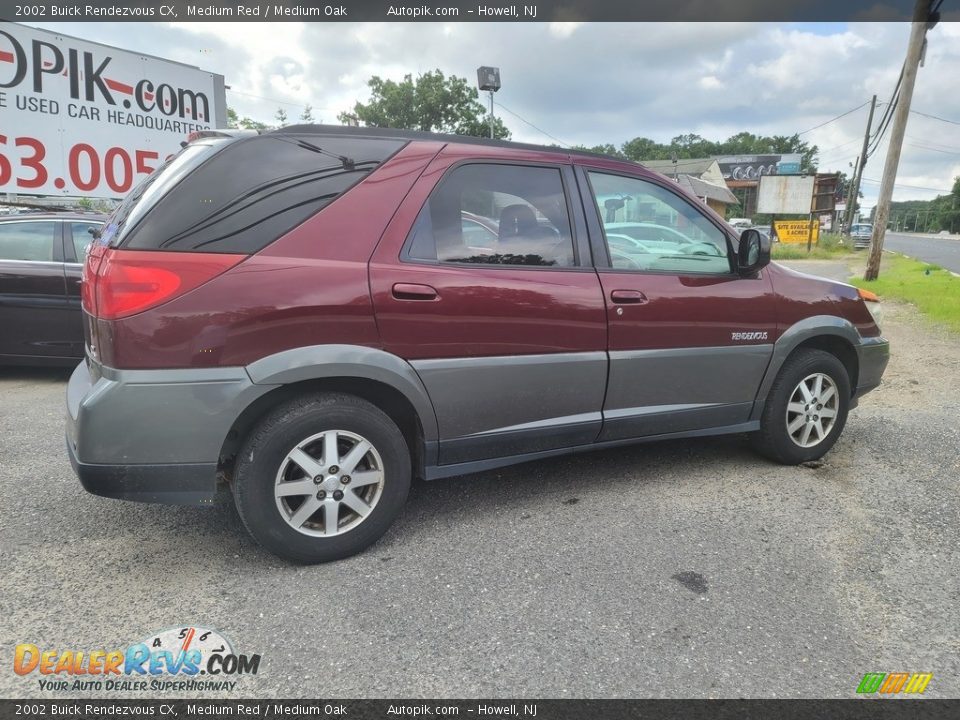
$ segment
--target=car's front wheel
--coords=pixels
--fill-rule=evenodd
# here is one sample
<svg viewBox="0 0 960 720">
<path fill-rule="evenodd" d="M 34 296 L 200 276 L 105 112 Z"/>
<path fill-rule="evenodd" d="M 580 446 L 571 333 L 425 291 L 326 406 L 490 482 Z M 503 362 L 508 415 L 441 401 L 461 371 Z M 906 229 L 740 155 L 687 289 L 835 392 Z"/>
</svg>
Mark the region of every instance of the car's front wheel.
<svg viewBox="0 0 960 720">
<path fill-rule="evenodd" d="M 373 543 L 388 529 L 406 500 L 411 478 L 410 454 L 403 436 L 393 421 L 377 407 L 356 396 L 325 392 L 295 399 L 275 409 L 252 430 L 237 459 L 234 476 L 234 497 L 241 518 L 252 536 L 270 551 L 283 558 L 302 563 L 326 562 L 353 555 Z"/>
<path fill-rule="evenodd" d="M 769 392 L 761 419 L 761 429 L 752 435 L 752 443 L 761 454 L 783 464 L 797 464 L 821 458 L 832 448 L 842 431 L 846 421 L 851 394 L 848 374 L 842 362 L 833 354 L 813 349 L 803 349 L 790 356 L 782 367 Z"/>
</svg>

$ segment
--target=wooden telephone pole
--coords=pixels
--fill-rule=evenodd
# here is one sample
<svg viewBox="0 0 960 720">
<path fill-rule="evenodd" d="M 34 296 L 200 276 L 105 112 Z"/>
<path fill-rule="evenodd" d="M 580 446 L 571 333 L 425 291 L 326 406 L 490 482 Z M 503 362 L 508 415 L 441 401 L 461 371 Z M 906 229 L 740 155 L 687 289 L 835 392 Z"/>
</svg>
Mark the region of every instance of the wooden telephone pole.
<svg viewBox="0 0 960 720">
<path fill-rule="evenodd" d="M 875 280 L 878 276 L 890 206 L 918 69 L 923 52 L 928 23 L 936 18 L 931 18 L 931 8 L 932 0 L 916 0 L 906 58 L 904 64 L 899 99 L 894 110 L 890 139 L 874 219 L 869 258 L 864 276 L 865 280 Z"/>
<path fill-rule="evenodd" d="M 847 207 L 845 214 L 844 233 L 849 235 L 852 227 L 854 207 L 859 197 L 859 189 L 862 177 L 862 173 L 867 161 L 867 153 L 874 114 L 877 100 L 877 96 L 873 94 L 862 149 L 850 181 L 850 185 L 848 190 Z"/>
</svg>

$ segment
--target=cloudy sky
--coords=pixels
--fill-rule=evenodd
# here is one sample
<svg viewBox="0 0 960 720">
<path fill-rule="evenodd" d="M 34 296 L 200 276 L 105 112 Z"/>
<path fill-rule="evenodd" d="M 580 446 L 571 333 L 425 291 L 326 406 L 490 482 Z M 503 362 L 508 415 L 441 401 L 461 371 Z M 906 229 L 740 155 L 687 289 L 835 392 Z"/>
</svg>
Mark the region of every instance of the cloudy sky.
<svg viewBox="0 0 960 720">
<path fill-rule="evenodd" d="M 640 135 L 664 142 L 679 134 L 692 133 L 719 140 L 740 131 L 786 135 L 809 130 L 802 136 L 819 146 L 821 171 L 848 170 L 859 150 L 867 115 L 866 107 L 816 129 L 811 129 L 877 95 L 881 102 L 889 100 L 906 50 L 908 23 L 813 23 L 801 24 L 721 23 L 641 24 L 609 23 L 477 24 L 178 23 L 174 24 L 50 23 L 43 28 L 187 63 L 226 75 L 228 104 L 240 113 L 269 123 L 280 106 L 292 121 L 309 102 L 316 120 L 335 123 L 337 113 L 368 97 L 366 82 L 372 74 L 395 79 L 437 68 L 473 80 L 478 64 L 500 66 L 503 81 L 498 110 L 516 140 L 539 143 L 585 144 L 620 143 Z M 929 33 L 925 67 L 921 68 L 912 109 L 956 122 L 945 122 L 914 113 L 910 118 L 894 199 L 928 198 L 948 191 L 960 169 L 960 22 L 942 22 Z M 869 160 L 863 188 L 867 208 L 875 202 L 887 141 Z"/>
</svg>

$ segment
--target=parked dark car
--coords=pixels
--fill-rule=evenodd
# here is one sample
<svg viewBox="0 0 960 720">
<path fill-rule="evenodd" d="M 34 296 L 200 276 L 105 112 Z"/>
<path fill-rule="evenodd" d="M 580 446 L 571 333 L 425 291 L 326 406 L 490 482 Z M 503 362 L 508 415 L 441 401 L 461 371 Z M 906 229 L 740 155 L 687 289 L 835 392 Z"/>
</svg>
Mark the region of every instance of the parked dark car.
<svg viewBox="0 0 960 720">
<path fill-rule="evenodd" d="M 80 302 L 80 284 L 84 248 L 93 241 L 89 230 L 102 226 L 103 218 L 86 214 L 48 213 L 6 214 L 0 218 L 0 364 L 73 365 L 84 356 L 82 321 Z"/>
<path fill-rule="evenodd" d="M 851 227 L 850 234 L 853 242 L 853 246 L 855 250 L 870 248 L 873 228 L 871 224 L 862 223 L 860 224 L 855 224 Z"/>
<path fill-rule="evenodd" d="M 70 379 L 67 398 L 69 455 L 85 488 L 100 495 L 151 502 L 208 503 L 220 485 L 229 485 L 247 530 L 273 553 L 302 563 L 337 559 L 362 550 L 385 532 L 405 501 L 412 477 L 435 479 L 563 454 L 642 441 L 746 432 L 764 455 L 789 465 L 819 458 L 833 446 L 858 398 L 879 384 L 889 348 L 856 288 L 769 264 L 770 243 L 752 229 L 738 235 L 695 197 L 640 165 L 593 154 L 473 139 L 375 129 L 294 126 L 251 137 L 203 132 L 127 197 L 87 255 L 83 299 L 87 356 Z M 687 241 L 610 245 L 607 230 L 652 219 Z"/>
</svg>

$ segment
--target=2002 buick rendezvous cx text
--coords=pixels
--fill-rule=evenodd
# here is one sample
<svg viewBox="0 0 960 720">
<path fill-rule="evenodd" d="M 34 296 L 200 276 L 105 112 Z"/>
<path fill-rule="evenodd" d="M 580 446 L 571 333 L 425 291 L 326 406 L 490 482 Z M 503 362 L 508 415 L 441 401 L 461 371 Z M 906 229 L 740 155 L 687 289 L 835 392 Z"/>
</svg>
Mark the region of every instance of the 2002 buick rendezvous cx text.
<svg viewBox="0 0 960 720">
<path fill-rule="evenodd" d="M 274 553 L 299 562 L 330 561 L 359 551 L 382 535 L 400 511 L 413 476 L 431 479 L 640 440 L 748 432 L 760 453 L 785 464 L 819 458 L 833 446 L 859 397 L 879 384 L 889 349 L 857 289 L 769 264 L 769 241 L 751 229 L 737 237 L 731 227 L 669 180 L 632 163 L 585 153 L 398 131 L 298 125 L 252 137 L 203 132 L 129 195 L 88 252 L 82 289 L 87 357 L 69 380 L 68 453 L 85 488 L 103 496 L 151 502 L 206 503 L 226 483 L 252 536 Z"/>
</svg>

